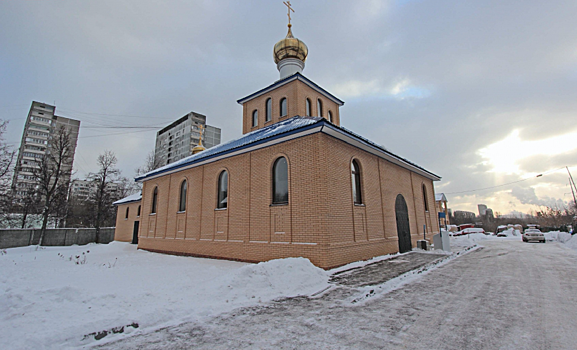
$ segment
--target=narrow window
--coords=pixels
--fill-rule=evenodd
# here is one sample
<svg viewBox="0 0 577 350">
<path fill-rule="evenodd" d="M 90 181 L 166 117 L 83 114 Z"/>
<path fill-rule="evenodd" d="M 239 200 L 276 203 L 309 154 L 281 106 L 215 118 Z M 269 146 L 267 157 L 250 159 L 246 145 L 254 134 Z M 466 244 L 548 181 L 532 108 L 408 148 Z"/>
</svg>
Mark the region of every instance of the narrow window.
<svg viewBox="0 0 577 350">
<path fill-rule="evenodd" d="M 139 205 L 137 211 L 137 217 L 140 217 L 141 209 L 141 205 Z"/>
<path fill-rule="evenodd" d="M 356 160 L 353 160 L 351 165 L 352 179 L 352 184 L 353 196 L 354 204 L 362 204 L 361 180 L 361 178 L 360 169 Z"/>
<path fill-rule="evenodd" d="M 271 121 L 272 113 L 272 99 L 270 98 L 269 97 L 266 101 L 266 120 L 265 120 L 266 122 Z"/>
<path fill-rule="evenodd" d="M 256 127 L 258 124 L 258 111 L 256 110 L 254 110 L 252 114 L 252 127 Z"/>
<path fill-rule="evenodd" d="M 286 98 L 282 98 L 280 101 L 280 116 L 283 117 L 287 115 L 287 102 Z"/>
<path fill-rule="evenodd" d="M 224 170 L 220 173 L 218 181 L 218 198 L 217 207 L 218 209 L 222 209 L 227 208 L 228 196 L 227 197 L 228 191 L 228 174 L 226 170 Z"/>
<path fill-rule="evenodd" d="M 310 99 L 307 98 L 306 101 L 306 116 L 311 116 L 312 112 L 311 114 L 311 103 Z"/>
<path fill-rule="evenodd" d="M 184 212 L 186 209 L 187 186 L 187 181 L 185 180 L 181 183 L 180 192 L 179 211 L 180 212 Z"/>
<path fill-rule="evenodd" d="M 152 214 L 156 213 L 157 205 L 158 190 L 157 187 L 155 187 L 153 193 L 152 203 L 151 210 L 151 214 Z"/>
<path fill-rule="evenodd" d="M 317 101 L 317 115 L 318 117 L 322 117 L 322 102 L 319 98 Z"/>
<path fill-rule="evenodd" d="M 129 207 L 126 208 L 125 219 L 128 219 L 129 213 Z"/>
<path fill-rule="evenodd" d="M 429 211 L 427 195 L 427 190 L 425 184 L 423 184 L 422 187 L 423 194 L 424 206 L 426 212 L 428 212 Z"/>
<path fill-rule="evenodd" d="M 288 164 L 286 158 L 280 156 L 275 162 L 273 166 L 273 204 L 287 204 L 289 196 L 288 189 Z"/>
<path fill-rule="evenodd" d="M 333 119 L 331 111 L 328 111 L 328 119 L 332 124 L 333 120 Z"/>
</svg>

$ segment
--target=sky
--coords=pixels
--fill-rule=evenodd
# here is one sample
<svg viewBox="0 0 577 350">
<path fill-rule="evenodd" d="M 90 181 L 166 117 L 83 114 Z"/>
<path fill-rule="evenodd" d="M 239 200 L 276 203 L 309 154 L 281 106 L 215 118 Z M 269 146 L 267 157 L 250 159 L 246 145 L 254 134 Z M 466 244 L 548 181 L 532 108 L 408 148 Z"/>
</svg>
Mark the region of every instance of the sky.
<svg viewBox="0 0 577 350">
<path fill-rule="evenodd" d="M 309 53 L 303 74 L 345 102 L 340 111 L 341 125 L 442 177 L 435 185 L 435 192 L 446 194 L 451 209 L 475 211 L 481 202 L 501 214 L 533 211 L 544 205 L 563 207 L 572 199 L 566 166 L 577 175 L 577 1 L 461 1 L 393 0 L 389 1 L 291 0 L 293 34 L 307 44 Z M 241 137 L 242 108 L 235 101 L 280 79 L 271 53 L 275 43 L 286 35 L 287 9 L 281 1 L 192 1 L 104 0 L 94 1 L 0 1 L 0 119 L 10 121 L 4 139 L 17 148 L 32 100 L 55 105 L 57 115 L 82 120 L 74 166 L 78 178 L 97 170 L 96 157 L 107 149 L 115 152 L 123 176 L 131 177 L 154 147 L 156 131 L 192 111 L 207 115 L 207 124 L 222 128 L 222 142 Z"/>
</svg>

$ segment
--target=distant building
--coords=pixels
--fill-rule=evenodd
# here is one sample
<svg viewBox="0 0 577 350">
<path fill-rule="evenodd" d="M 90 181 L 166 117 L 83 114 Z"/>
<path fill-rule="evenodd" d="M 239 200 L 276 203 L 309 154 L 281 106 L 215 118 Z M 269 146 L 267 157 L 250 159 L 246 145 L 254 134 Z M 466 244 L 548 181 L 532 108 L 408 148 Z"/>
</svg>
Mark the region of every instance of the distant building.
<svg viewBox="0 0 577 350">
<path fill-rule="evenodd" d="M 490 208 L 489 207 L 486 211 L 485 215 L 485 219 L 492 222 L 495 219 L 494 216 L 493 210 Z"/>
<path fill-rule="evenodd" d="M 478 204 L 478 206 L 479 216 L 484 217 L 486 215 L 487 207 L 485 204 Z"/>
<path fill-rule="evenodd" d="M 82 201 L 86 200 L 92 196 L 97 192 L 97 183 L 93 181 L 87 180 L 75 179 L 71 181 L 70 190 L 70 198 L 78 201 Z M 112 198 L 118 198 L 119 188 L 119 184 L 111 182 L 106 185 L 106 189 L 108 193 L 110 193 Z"/>
<path fill-rule="evenodd" d="M 458 211 L 454 211 L 454 217 L 457 222 L 463 222 L 468 221 L 472 222 L 475 220 L 476 216 L 477 215 L 473 212 L 464 211 L 456 210 Z"/>
<path fill-rule="evenodd" d="M 208 149 L 221 143 L 221 129 L 212 126 L 206 125 L 206 116 L 195 112 L 191 112 L 159 131 L 156 136 L 155 155 L 155 167 L 163 166 L 192 155 L 192 149 L 201 142 L 204 147 Z"/>
<path fill-rule="evenodd" d="M 68 175 L 63 182 L 69 182 L 72 169 L 75 150 L 79 133 L 80 121 L 55 115 L 55 107 L 44 103 L 33 101 L 26 121 L 16 163 L 12 187 L 17 197 L 26 195 L 29 188 L 37 186 L 33 174 L 33 169 L 38 167 L 39 162 L 47 153 L 53 139 L 53 135 L 63 126 L 67 128 L 70 134 L 72 149 L 72 156 L 69 164 L 65 164 Z"/>
</svg>

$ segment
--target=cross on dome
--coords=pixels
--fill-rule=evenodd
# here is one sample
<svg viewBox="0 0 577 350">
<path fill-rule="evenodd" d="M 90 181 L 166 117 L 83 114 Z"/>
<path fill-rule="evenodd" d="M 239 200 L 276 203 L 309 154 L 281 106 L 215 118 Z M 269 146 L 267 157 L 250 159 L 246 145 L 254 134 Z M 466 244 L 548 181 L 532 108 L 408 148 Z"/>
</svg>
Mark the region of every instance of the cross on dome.
<svg viewBox="0 0 577 350">
<path fill-rule="evenodd" d="M 308 54 L 308 48 L 304 42 L 294 37 L 291 28 L 292 26 L 290 22 L 291 21 L 290 12 L 295 12 L 291 6 L 290 1 L 283 1 L 284 5 L 287 6 L 288 11 L 287 15 L 289 20 L 288 27 L 288 31 L 286 37 L 275 44 L 273 51 L 273 57 L 279 71 L 281 79 L 296 73 L 302 73 L 305 65 L 304 63 Z"/>
</svg>

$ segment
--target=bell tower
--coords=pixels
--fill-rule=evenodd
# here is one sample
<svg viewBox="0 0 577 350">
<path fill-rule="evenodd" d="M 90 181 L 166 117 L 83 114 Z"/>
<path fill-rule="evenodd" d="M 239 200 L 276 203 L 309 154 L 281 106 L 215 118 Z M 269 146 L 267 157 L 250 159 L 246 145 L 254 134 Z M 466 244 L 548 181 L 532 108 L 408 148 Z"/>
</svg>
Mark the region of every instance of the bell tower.
<svg viewBox="0 0 577 350">
<path fill-rule="evenodd" d="M 345 103 L 307 78 L 302 74 L 308 54 L 308 48 L 304 42 L 293 36 L 290 12 L 294 12 L 289 1 L 283 2 L 288 8 L 288 15 L 289 19 L 287 36 L 275 44 L 273 50 L 273 58 L 280 75 L 280 79 L 271 85 L 237 101 L 243 108 L 243 134 L 268 126 L 295 116 L 306 116 L 324 118 L 340 127 L 339 107 Z"/>
</svg>

